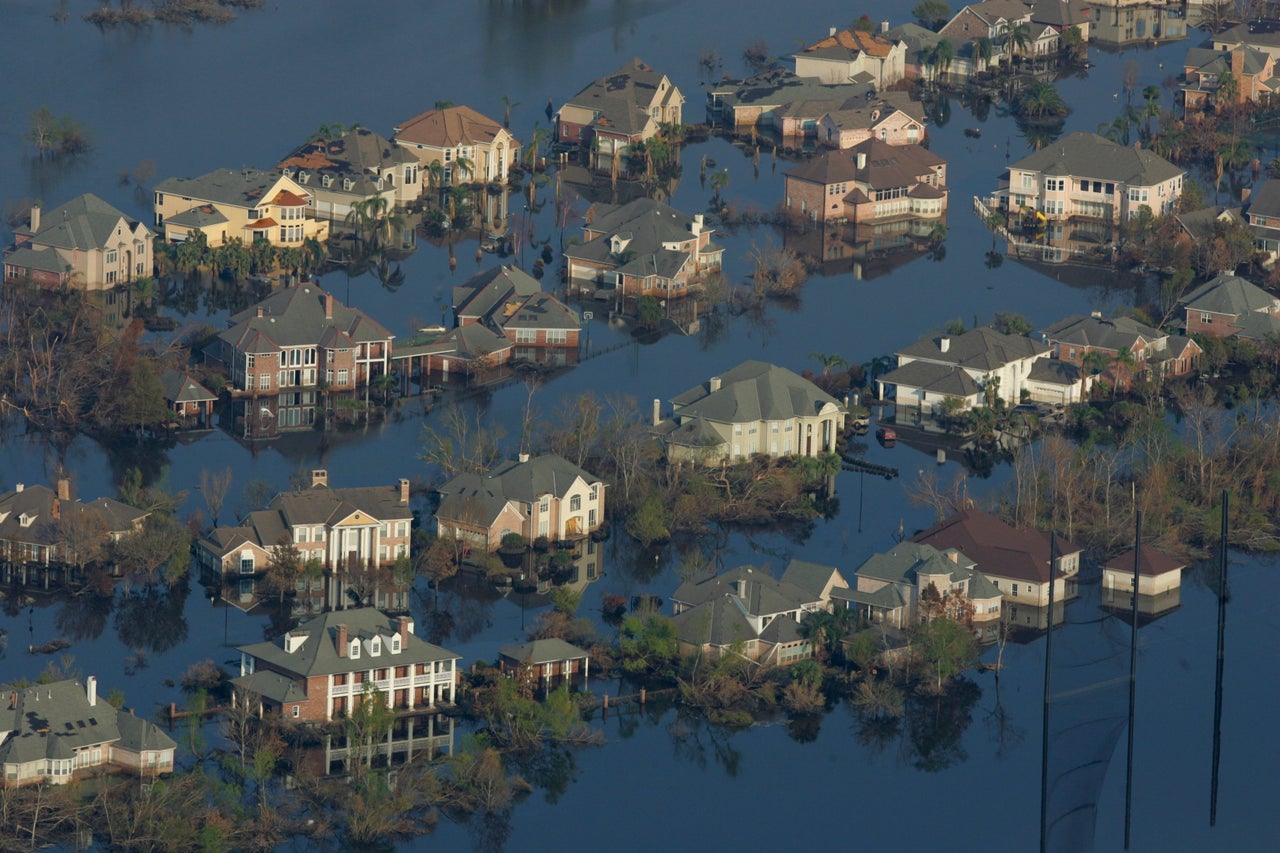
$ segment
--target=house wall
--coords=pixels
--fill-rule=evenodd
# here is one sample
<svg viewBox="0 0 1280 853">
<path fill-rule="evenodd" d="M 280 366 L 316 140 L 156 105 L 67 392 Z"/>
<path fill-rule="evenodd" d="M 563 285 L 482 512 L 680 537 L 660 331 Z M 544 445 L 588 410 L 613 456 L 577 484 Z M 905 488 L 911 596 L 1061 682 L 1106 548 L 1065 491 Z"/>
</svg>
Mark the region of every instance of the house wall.
<svg viewBox="0 0 1280 853">
<path fill-rule="evenodd" d="M 509 131 L 502 128 L 491 142 L 466 141 L 456 146 L 444 147 L 395 139 L 396 144 L 412 153 L 419 159 L 422 185 L 430 186 L 432 179 L 428 168 L 434 162 L 438 162 L 442 168 L 452 166 L 460 156 L 472 161 L 475 167 L 474 175 L 451 174 L 449 184 L 468 181 L 504 182 L 508 179 L 510 168 L 519 157 L 520 145 Z"/>
<path fill-rule="evenodd" d="M 1181 568 L 1158 575 L 1151 575 L 1139 574 L 1138 595 L 1159 595 L 1180 587 L 1181 583 Z M 1133 576 L 1131 571 L 1103 568 L 1103 588 L 1107 590 L 1118 590 L 1127 592 L 1132 590 Z"/>
<path fill-rule="evenodd" d="M 282 175 L 262 194 L 263 201 L 252 208 L 234 204 L 182 196 L 158 191 L 154 193 L 153 206 L 156 228 L 162 228 L 166 241 L 182 241 L 188 239 L 196 229 L 167 225 L 166 221 L 174 216 L 204 205 L 210 205 L 227 219 L 225 223 L 203 229 L 211 246 L 218 246 L 233 238 L 240 238 L 247 246 L 259 235 L 276 246 L 300 247 L 305 239 L 326 240 L 329 233 L 329 224 L 316 219 L 313 194 L 293 180 Z M 270 204 L 282 190 L 308 199 L 312 202 L 305 206 Z M 277 226 L 255 231 L 247 226 L 263 217 L 276 220 Z M 297 209 L 302 211 L 301 218 L 293 218 Z M 257 216 L 250 218 L 250 211 L 257 211 Z"/>
<path fill-rule="evenodd" d="M 1235 336 L 1242 328 L 1236 323 L 1237 315 L 1203 311 L 1186 308 L 1186 332 L 1188 336 L 1198 334 L 1219 338 L 1225 338 Z"/>
<path fill-rule="evenodd" d="M 549 335 L 550 329 L 526 329 L 504 328 L 503 332 L 510 341 L 521 346 L 534 347 L 564 347 L 577 349 L 579 342 L 580 330 L 576 328 L 559 330 L 554 331 L 563 331 L 565 337 L 564 341 L 550 342 Z M 533 333 L 530 341 L 528 333 Z M 523 337 L 520 332 L 526 332 Z"/>
<path fill-rule="evenodd" d="M 829 404 L 819 415 L 772 421 L 754 421 L 728 424 L 712 422 L 712 426 L 724 437 L 726 443 L 722 452 L 732 461 L 739 461 L 757 453 L 773 456 L 790 456 L 794 455 L 815 456 L 825 452 L 834 452 L 836 439 L 845 416 Z M 674 414 L 679 420 L 679 411 Z"/>
<path fill-rule="evenodd" d="M 1047 179 L 1038 172 L 1010 167 L 1007 205 L 1012 212 L 1025 207 L 1042 212 L 1049 220 L 1064 220 L 1075 217 L 1089 218 L 1112 222 L 1123 222 L 1145 205 L 1157 216 L 1172 211 L 1181 192 L 1183 176 L 1179 175 L 1151 186 L 1131 186 L 1122 182 L 1096 180 L 1085 176 L 1051 176 Z"/>
<path fill-rule="evenodd" d="M 787 176 L 784 183 L 784 206 L 789 213 L 817 222 L 844 218 L 844 210 L 843 193 L 833 194 L 828 186 L 809 181 Z M 853 189 L 852 185 L 848 185 L 846 191 Z"/>
</svg>

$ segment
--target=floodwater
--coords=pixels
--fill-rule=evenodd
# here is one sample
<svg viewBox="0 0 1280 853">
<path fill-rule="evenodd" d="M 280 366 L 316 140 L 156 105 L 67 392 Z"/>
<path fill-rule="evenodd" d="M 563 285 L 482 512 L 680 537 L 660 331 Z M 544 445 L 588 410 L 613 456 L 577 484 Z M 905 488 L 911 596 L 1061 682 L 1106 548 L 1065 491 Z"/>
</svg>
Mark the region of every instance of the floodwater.
<svg viewBox="0 0 1280 853">
<path fill-rule="evenodd" d="M 501 117 L 504 94 L 514 103 L 512 130 L 526 140 L 549 97 L 558 103 L 634 55 L 669 74 L 686 94 L 686 120 L 702 118 L 698 50 L 713 47 L 736 75 L 743 46 L 760 38 L 781 55 L 853 17 L 849 6 L 829 0 L 783 5 L 762 0 L 420 3 L 409 0 L 282 0 L 224 27 L 126 29 L 102 34 L 77 18 L 93 4 L 69 2 L 70 20 L 54 22 L 50 0 L 8 0 L 3 9 L 9 86 L 0 133 L 0 199 L 41 198 L 48 207 L 87 190 L 150 222 L 148 199 L 118 177 L 151 160 L 157 178 L 197 175 L 217 167 L 270 166 L 322 124 L 359 122 L 386 135 L 395 123 L 447 99 Z M 608 744 L 573 754 L 573 768 L 551 794 L 539 789 L 512 813 L 506 849 L 610 847 L 614 849 L 738 847 L 790 849 L 841 840 L 916 848 L 1030 850 L 1038 844 L 1043 639 L 1007 648 L 999 695 L 1007 723 L 999 727 L 993 676 L 974 676 L 976 688 L 948 707 L 918 708 L 903 733 L 865 733 L 843 706 L 823 718 L 816 732 L 779 723 L 732 734 L 703 728 L 661 710 L 601 722 Z M 715 338 L 670 336 L 591 359 L 537 391 L 533 402 L 544 414 L 583 390 L 665 399 L 749 357 L 816 370 L 811 353 L 836 353 L 864 363 L 956 318 L 986 321 L 996 310 L 1018 311 L 1043 326 L 1067 314 L 1128 304 L 1133 292 L 1097 271 L 1063 267 L 1046 275 L 1011 261 L 989 269 L 990 235 L 969 210 L 969 198 L 993 190 L 1003 165 L 1027 152 L 1017 128 L 995 109 L 981 123 L 953 101 L 946 126 L 930 126 L 933 149 L 950 161 L 951 206 L 945 252 L 921 256 L 872 279 L 845 273 L 811 279 L 795 303 L 770 306 L 762 316 L 728 318 Z M 1219 826 L 1207 827 L 1215 598 L 1191 575 L 1179 609 L 1142 628 L 1133 826 L 1134 849 L 1258 849 L 1280 832 L 1267 786 L 1277 753 L 1266 712 L 1274 695 L 1270 649 L 1276 645 L 1273 566 L 1243 557 L 1232 568 Z M 112 494 L 123 469 L 136 465 L 190 491 L 204 468 L 235 472 L 228 511 L 245 483 L 257 478 L 283 489 L 297 470 L 325 466 L 336 486 L 432 477 L 418 457 L 425 414 L 411 399 L 391 421 L 351 432 L 296 435 L 252 448 L 219 431 L 169 445 L 107 450 L 80 438 L 60 457 L 38 440 L 10 431 L 0 444 L 0 484 L 47 482 L 59 462 L 74 474 L 80 495 Z M 185 598 L 132 590 L 104 610 L 81 601 L 33 607 L 9 599 L 0 623 L 8 632 L 0 680 L 35 676 L 46 662 L 24 648 L 66 636 L 76 666 L 142 709 L 182 699 L 171 680 L 197 659 L 234 659 L 230 645 L 260 639 L 267 617 L 212 605 L 193 581 Z M 894 537 L 930 523 L 928 511 L 909 504 L 901 484 L 935 463 L 932 453 L 870 443 L 868 459 L 903 469 L 901 481 L 839 475 L 840 513 L 798 541 L 773 533 L 731 536 L 722 560 L 783 565 L 793 555 L 852 569 Z M 438 313 L 452 286 L 475 272 L 474 244 L 460 243 L 452 273 L 445 248 L 423 241 L 403 265 L 407 283 L 391 294 L 372 277 L 327 276 L 321 283 L 403 335 Z M 1060 82 L 1072 110 L 1066 131 L 1095 128 L 1116 114 L 1125 64 L 1138 62 L 1141 86 L 1162 81 L 1181 62 L 1185 41 L 1117 53 L 1091 49 L 1089 74 Z M 442 597 L 457 627 L 445 644 L 470 659 L 491 658 L 545 607 L 545 598 L 484 598 L 456 590 Z M 781 200 L 785 161 L 753 163 L 725 141 L 714 140 L 687 149 L 675 206 L 701 211 L 712 193 L 699 185 L 697 163 L 704 154 L 730 170 L 729 199 L 766 210 Z M 601 578 L 588 585 L 582 611 L 597 611 L 602 595 L 669 594 L 676 584 L 673 553 L 638 556 L 616 537 L 604 546 Z M 93 135 L 94 151 L 72 163 L 34 163 L 22 143 L 27 113 L 43 105 L 81 121 Z M 1095 847 L 1119 849 L 1124 811 L 1123 738 L 1099 792 Z M 753 227 L 719 235 L 731 279 L 742 280 L 752 248 L 781 245 L 771 228 Z M 518 384 L 472 402 L 515 438 L 526 394 Z M 404 849 L 459 849 L 484 840 L 471 828 L 447 825 Z M 1076 629 L 1112 642 L 1116 620 L 1090 625 L 1097 603 L 1082 595 Z M 905 4 L 878 0 L 859 7 L 875 20 L 905 13 Z M 597 318 L 590 329 L 594 347 L 625 340 Z M 554 222 L 546 211 L 535 222 L 536 235 L 559 244 Z M 999 467 L 970 493 L 1001 489 L 1007 473 Z M 226 315 L 199 310 L 179 322 L 220 324 Z M 426 593 L 413 599 L 420 626 L 434 605 Z M 959 467 L 950 460 L 938 474 L 948 480 Z M 203 507 L 191 490 L 185 510 Z M 979 140 L 962 133 L 981 124 Z"/>
</svg>

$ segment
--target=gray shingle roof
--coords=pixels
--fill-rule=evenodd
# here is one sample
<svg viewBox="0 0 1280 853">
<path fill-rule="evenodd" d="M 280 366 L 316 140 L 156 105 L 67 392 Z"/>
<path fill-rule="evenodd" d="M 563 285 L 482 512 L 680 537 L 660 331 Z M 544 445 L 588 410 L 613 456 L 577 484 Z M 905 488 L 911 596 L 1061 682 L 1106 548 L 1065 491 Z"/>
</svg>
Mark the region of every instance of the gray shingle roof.
<svg viewBox="0 0 1280 853">
<path fill-rule="evenodd" d="M 68 501 L 59 501 L 55 490 L 44 485 L 30 485 L 20 491 L 14 490 L 0 495 L 0 541 L 21 542 L 48 546 L 57 545 L 66 541 L 66 533 L 54 511 L 62 518 L 69 518 L 76 513 L 92 513 L 99 519 L 105 533 L 122 533 L 133 529 L 136 523 L 146 518 L 148 513 L 112 499 L 100 498 L 86 504 L 74 498 Z M 21 524 L 23 514 L 32 519 L 27 527 Z"/>
<path fill-rule="evenodd" d="M 819 594 L 805 589 L 789 581 L 775 579 L 766 569 L 749 566 L 743 566 L 718 574 L 707 575 L 682 583 L 672 595 L 672 600 L 688 606 L 699 606 L 724 595 L 731 595 L 739 601 L 746 612 L 754 616 L 765 616 L 799 610 L 805 606 L 819 603 Z"/>
<path fill-rule="evenodd" d="M 387 639 L 398 631 L 397 621 L 374 608 L 358 608 L 327 613 L 304 622 L 291 632 L 292 636 L 306 635 L 306 639 L 292 653 L 285 650 L 285 638 L 238 647 L 241 652 L 252 656 L 278 671 L 301 677 L 337 674 L 378 666 L 398 666 L 449 660 L 459 660 L 461 656 L 424 640 L 411 631 L 400 653 L 392 653 Z M 340 624 L 347 627 L 348 639 L 370 640 L 376 636 L 384 638 L 381 654 L 375 657 L 363 650 L 358 661 L 339 654 L 336 643 Z"/>
<path fill-rule="evenodd" d="M 229 329 L 219 334 L 219 338 L 236 348 L 246 352 L 271 352 L 280 348 L 321 344 L 336 348 L 350 348 L 356 343 L 387 341 L 395 337 L 390 331 L 359 309 L 346 306 L 313 283 L 304 284 L 279 290 L 264 300 L 229 318 Z M 324 301 L 327 295 L 332 301 L 332 317 L 326 317 Z"/>
<path fill-rule="evenodd" d="M 1067 360 L 1047 359 L 1038 359 L 1033 363 L 1028 375 L 1029 380 L 1042 383 L 1073 386 L 1080 382 L 1083 374 L 1080 367 Z"/>
<path fill-rule="evenodd" d="M 1254 189 L 1250 197 L 1248 212 L 1250 216 L 1280 217 L 1280 180 L 1267 180 L 1261 186 Z"/>
<path fill-rule="evenodd" d="M 85 193 L 49 211 L 42 211 L 40 218 L 40 229 L 32 236 L 36 244 L 64 249 L 85 251 L 105 248 L 115 240 L 116 228 L 122 225 L 126 228 L 125 239 L 132 239 L 132 230 L 139 224 L 137 220 L 126 215 L 94 194 Z M 30 230 L 18 229 L 16 233 L 30 235 Z"/>
<path fill-rule="evenodd" d="M 23 247 L 5 255 L 3 259 L 4 263 L 29 270 L 34 270 L 62 275 L 67 273 L 69 265 L 58 251 L 52 248 L 38 249 Z"/>
<path fill-rule="evenodd" d="M 915 185 L 921 176 L 931 173 L 935 166 L 945 164 L 944 160 L 920 145 L 893 146 L 872 137 L 846 150 L 827 151 L 787 172 L 787 177 L 823 184 L 846 182 L 857 182 L 872 188 L 895 188 Z M 865 165 L 861 168 L 856 167 L 860 153 L 866 156 Z"/>
<path fill-rule="evenodd" d="M 454 314 L 459 317 L 484 317 L 501 304 L 516 297 L 527 297 L 542 290 L 539 282 L 519 268 L 504 264 L 479 273 L 453 289 Z"/>
<path fill-rule="evenodd" d="M 216 401 L 217 397 L 203 385 L 192 378 L 187 374 L 173 370 L 165 370 L 160 377 L 165 400 L 172 402 L 197 402 Z"/>
<path fill-rule="evenodd" d="M 1183 170 L 1148 149 L 1137 149 L 1118 144 L 1091 132 L 1077 131 L 1012 164 L 1009 168 L 1042 173 L 1046 175 L 1062 175 L 1108 181 L 1140 187 L 1150 187 L 1183 174 Z"/>
<path fill-rule="evenodd" d="M 832 590 L 832 598 L 871 606 L 878 609 L 892 610 L 905 606 L 906 602 L 897 586 L 890 583 L 873 592 L 866 592 L 851 588 L 837 588 Z"/>
<path fill-rule="evenodd" d="M 1273 309 L 1280 300 L 1243 278 L 1224 272 L 1184 297 L 1182 301 L 1187 310 L 1202 311 L 1241 316 L 1253 312 L 1267 312 Z"/>
<path fill-rule="evenodd" d="M 172 225 L 201 229 L 223 224 L 230 220 L 211 204 L 197 206 L 178 214 L 168 217 L 165 222 Z"/>
<path fill-rule="evenodd" d="M 1130 317 L 1103 318 L 1090 316 L 1074 315 L 1045 328 L 1044 333 L 1051 342 L 1118 352 L 1123 348 L 1133 349 L 1139 341 L 1151 343 L 1166 337 L 1163 332 L 1145 325 Z"/>
<path fill-rule="evenodd" d="M 1048 347 L 1023 336 L 1006 335 L 988 327 L 980 327 L 958 335 L 936 335 L 925 337 L 897 352 L 897 355 L 946 363 L 984 372 L 995 370 L 1015 361 L 1039 355 L 1048 351 Z M 942 349 L 944 340 L 948 350 Z"/>
<path fill-rule="evenodd" d="M 559 329 L 574 330 L 581 328 L 581 321 L 577 313 L 550 294 L 541 292 L 530 296 L 513 311 L 501 324 L 503 328 Z"/>
<path fill-rule="evenodd" d="M 829 404 L 844 412 L 842 404 L 812 383 L 787 369 L 763 362 L 751 360 L 743 363 L 720 375 L 720 389 L 710 391 L 710 383 L 704 383 L 674 398 L 675 416 L 681 420 L 698 417 L 721 423 L 738 423 L 768 420 L 784 420 L 800 417 L 813 417 Z"/>
<path fill-rule="evenodd" d="M 889 551 L 872 555 L 855 571 L 858 576 L 894 583 L 914 585 L 920 575 L 945 575 L 956 580 L 966 579 L 974 565 L 973 561 L 955 549 L 940 550 L 930 545 L 908 541 L 899 544 Z"/>
<path fill-rule="evenodd" d="M 588 484 L 601 483 L 600 479 L 558 455 L 545 454 L 531 458 L 528 462 L 506 461 L 486 475 L 470 473 L 458 475 L 439 489 L 444 496 L 437 512 L 437 517 L 486 524 L 491 522 L 509 501 L 530 504 L 546 494 L 562 499 L 579 477 Z"/>
<path fill-rule="evenodd" d="M 325 190 L 363 197 L 380 192 L 376 182 L 383 171 L 407 164 L 417 163 L 417 159 L 410 151 L 363 127 L 355 127 L 334 140 L 312 140 L 296 148 L 280 162 L 279 168 L 297 170 L 298 175 L 305 171 L 309 176 L 305 186 L 310 187 L 320 184 L 324 175 L 335 179 Z M 347 189 L 343 180 L 352 181 L 351 189 Z"/>
<path fill-rule="evenodd" d="M 815 77 L 800 77 L 785 69 L 774 69 L 737 82 L 713 88 L 720 102 L 728 107 L 743 106 L 755 106 L 766 110 L 801 101 L 842 101 L 845 106 L 851 106 L 859 100 L 866 101 L 868 94 L 874 92 L 874 86 L 866 83 L 827 84 Z"/>
<path fill-rule="evenodd" d="M 921 389 L 932 393 L 955 397 L 966 398 L 981 393 L 981 388 L 973 378 L 960 367 L 923 361 L 912 361 L 880 377 L 878 381 L 888 384 Z"/>
<path fill-rule="evenodd" d="M 843 577 L 835 566 L 818 564 L 798 559 L 792 559 L 785 568 L 781 580 L 794 585 L 803 590 L 816 601 L 821 594 L 834 573 L 837 577 L 837 584 L 843 583 Z"/>
<path fill-rule="evenodd" d="M 590 657 L 588 652 L 559 638 L 550 638 L 531 641 L 523 644 L 503 646 L 499 651 L 502 656 L 518 663 L 528 661 L 534 665 L 569 660 L 575 660 Z"/>
<path fill-rule="evenodd" d="M 650 123 L 652 106 L 671 102 L 672 97 L 680 97 L 678 89 L 670 83 L 665 92 L 658 92 L 664 75 L 655 71 L 638 58 L 634 58 L 613 73 L 594 81 L 567 102 L 566 106 L 574 106 L 600 113 L 593 125 L 604 130 L 629 135 L 639 134 Z"/>
<path fill-rule="evenodd" d="M 757 638 L 755 631 L 736 598 L 725 594 L 699 606 L 684 611 L 673 618 L 679 638 L 684 642 L 700 646 L 708 644 L 721 647 Z"/>
</svg>

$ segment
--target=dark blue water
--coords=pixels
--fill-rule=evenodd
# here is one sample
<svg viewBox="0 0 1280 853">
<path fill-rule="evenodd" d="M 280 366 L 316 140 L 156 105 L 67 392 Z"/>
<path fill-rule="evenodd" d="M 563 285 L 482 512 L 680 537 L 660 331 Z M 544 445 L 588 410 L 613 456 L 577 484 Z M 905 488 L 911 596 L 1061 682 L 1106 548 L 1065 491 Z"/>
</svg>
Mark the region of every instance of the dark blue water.
<svg viewBox="0 0 1280 853">
<path fill-rule="evenodd" d="M 855 16 L 846 3 L 608 2 L 424 4 L 402 0 L 363 3 L 283 1 L 221 28 L 124 30 L 103 34 L 75 18 L 94 4 L 69 2 L 73 20 L 55 24 L 44 0 L 11 0 L 4 4 L 9 100 L 0 127 L 0 198 L 38 197 L 53 205 L 87 190 L 150 222 L 150 208 L 117 175 L 154 159 L 157 177 L 196 175 L 217 167 L 270 166 L 322 124 L 360 122 L 380 132 L 446 98 L 500 118 L 504 93 L 517 102 L 511 128 L 525 140 L 549 97 L 558 102 L 634 55 L 669 74 L 686 94 L 686 120 L 701 119 L 697 51 L 713 46 L 736 75 L 743 46 L 759 38 L 782 54 Z M 816 740 L 799 744 L 782 721 L 728 736 L 662 714 L 650 719 L 602 723 L 608 745 L 576 753 L 573 780 L 554 805 L 539 791 L 514 810 L 508 848 L 797 848 L 835 841 L 915 848 L 1030 850 L 1038 843 L 1041 642 L 1007 648 L 1000 695 L 1015 731 L 1001 739 L 992 724 L 993 676 L 975 676 L 980 693 L 956 742 L 931 751 L 954 761 L 939 772 L 921 771 L 921 731 L 869 748 L 844 707 L 823 718 Z M 811 279 L 795 305 L 770 307 L 761 318 L 733 317 L 716 341 L 675 336 L 592 359 L 536 392 L 535 405 L 545 413 L 584 390 L 665 399 L 747 358 L 763 358 L 797 370 L 818 367 L 808 354 L 835 351 L 856 363 L 884 354 L 957 317 L 969 322 L 1011 309 L 1044 326 L 1066 314 L 1129 304 L 1133 294 L 1099 271 L 1064 268 L 1046 275 L 1010 261 L 988 270 L 991 237 L 969 210 L 969 198 L 992 190 L 1004 165 L 1027 152 L 1016 126 L 992 112 L 978 141 L 962 134 L 977 122 L 953 102 L 950 123 L 929 129 L 934 150 L 950 160 L 951 208 L 944 259 L 918 258 L 878 278 L 859 280 L 848 274 Z M 1184 588 L 1182 609 L 1143 629 L 1134 836 L 1137 849 L 1260 849 L 1280 831 L 1267 786 L 1276 752 L 1269 719 L 1277 622 L 1270 608 L 1274 567 L 1241 559 L 1233 582 L 1220 826 L 1206 827 L 1213 662 L 1213 597 L 1193 582 Z M 10 431 L 0 445 L 0 484 L 47 482 L 59 462 L 73 472 L 81 495 L 113 494 L 121 466 L 143 462 L 179 490 L 195 486 L 202 468 L 234 470 L 228 511 L 249 479 L 263 479 L 282 489 L 297 470 L 324 465 L 335 486 L 434 476 L 418 458 L 424 416 L 411 400 L 393 421 L 346 433 L 295 436 L 251 449 L 220 431 L 175 446 L 109 454 L 88 439 L 76 440 L 61 460 L 40 441 Z M 264 615 L 212 607 L 196 583 L 186 601 L 131 599 L 98 619 L 60 603 L 0 617 L 11 639 L 0 664 L 0 680 L 35 676 L 46 661 L 20 651 L 28 645 L 67 635 L 75 665 L 144 708 L 182 698 L 166 684 L 195 660 L 234 658 L 222 644 L 257 640 L 267 624 Z M 792 555 L 853 569 L 903 528 L 927 526 L 930 513 L 907 502 L 902 483 L 935 460 L 902 444 L 890 451 L 871 443 L 869 459 L 903 468 L 903 481 L 866 478 L 860 531 L 857 475 L 838 476 L 842 512 L 800 542 L 775 534 L 730 537 L 724 563 L 766 562 L 778 570 Z M 423 243 L 404 264 L 408 282 L 393 295 L 370 277 L 327 276 L 323 284 L 404 335 L 418 318 L 434 318 L 453 285 L 475 272 L 474 244 L 460 244 L 452 273 L 446 248 Z M 1181 60 L 1185 43 L 1120 54 L 1090 50 L 1090 74 L 1059 84 L 1073 111 L 1066 130 L 1091 129 L 1113 117 L 1125 62 L 1138 61 L 1143 85 L 1160 82 Z M 711 192 L 698 184 L 697 159 L 706 154 L 731 173 L 727 197 L 768 210 L 780 200 L 786 162 L 763 156 L 756 167 L 725 141 L 690 147 L 673 204 L 692 212 L 704 208 Z M 491 657 L 546 605 L 455 591 L 442 599 L 460 626 L 447 644 L 470 660 Z M 603 577 L 587 586 L 582 611 L 597 610 L 603 594 L 666 596 L 676 584 L 673 554 L 639 558 L 617 537 L 605 546 Z M 82 121 L 94 135 L 95 151 L 72 164 L 32 164 L 21 142 L 27 112 L 42 105 Z M 752 248 L 781 245 L 778 233 L 762 226 L 719 235 L 730 279 L 742 280 Z M 1097 848 L 1118 849 L 1123 811 L 1122 764 L 1109 772 L 1097 821 Z M 526 391 L 515 385 L 481 401 L 485 417 L 516 435 Z M 475 840 L 468 828 L 448 825 L 409 847 L 455 849 Z M 855 11 L 902 20 L 908 4 L 880 1 Z M 979 496 L 1000 488 L 1008 474 L 1001 468 L 969 488 Z M 623 338 L 598 321 L 590 334 L 598 347 Z M 535 224 L 538 237 L 559 241 L 548 211 Z M 198 314 L 181 321 L 220 323 L 223 316 Z M 948 480 L 960 468 L 953 460 L 938 472 Z M 430 604 L 414 603 L 421 625 Z M 194 491 L 185 510 L 202 506 Z"/>
</svg>

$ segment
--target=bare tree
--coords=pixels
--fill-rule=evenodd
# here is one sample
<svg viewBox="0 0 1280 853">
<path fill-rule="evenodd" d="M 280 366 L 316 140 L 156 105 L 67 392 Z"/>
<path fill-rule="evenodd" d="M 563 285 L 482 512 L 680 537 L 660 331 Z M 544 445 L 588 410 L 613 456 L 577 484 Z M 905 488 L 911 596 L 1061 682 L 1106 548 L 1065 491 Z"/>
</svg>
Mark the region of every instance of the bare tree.
<svg viewBox="0 0 1280 853">
<path fill-rule="evenodd" d="M 221 512 L 232 481 L 232 470 L 229 466 L 220 472 L 214 473 L 203 467 L 200 473 L 200 490 L 212 521 L 212 526 L 217 527 L 219 522 Z"/>
<path fill-rule="evenodd" d="M 493 467 L 502 456 L 500 441 L 503 435 L 501 427 L 482 424 L 479 410 L 475 411 L 469 416 L 458 404 L 452 404 L 445 410 L 440 428 L 425 426 L 423 432 L 423 452 L 420 458 L 429 464 L 437 465 L 447 479 L 462 473 L 483 473 Z"/>
</svg>

